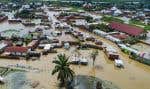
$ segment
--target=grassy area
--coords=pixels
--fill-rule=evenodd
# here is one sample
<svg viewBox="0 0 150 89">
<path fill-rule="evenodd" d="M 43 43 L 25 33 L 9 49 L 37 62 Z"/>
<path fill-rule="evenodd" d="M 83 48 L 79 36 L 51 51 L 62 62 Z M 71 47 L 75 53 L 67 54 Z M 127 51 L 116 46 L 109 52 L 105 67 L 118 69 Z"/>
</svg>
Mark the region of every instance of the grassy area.
<svg viewBox="0 0 150 89">
<path fill-rule="evenodd" d="M 103 24 L 92 24 L 94 25 L 90 25 L 89 28 L 91 32 L 95 29 L 98 29 L 106 32 L 110 32 L 111 31 L 108 27 L 107 25 Z"/>
<path fill-rule="evenodd" d="M 135 26 L 139 27 L 144 28 L 145 31 L 150 31 L 150 25 L 145 25 L 147 24 L 142 23 L 142 21 L 136 20 L 130 20 L 129 24 Z"/>
<path fill-rule="evenodd" d="M 103 21 L 108 22 L 114 22 L 112 21 L 117 22 L 124 23 L 124 21 L 118 18 L 117 18 L 110 16 L 104 16 L 102 19 Z"/>
<path fill-rule="evenodd" d="M 84 11 L 83 8 L 79 7 L 71 7 L 71 10 L 69 11 L 75 12 Z"/>
<path fill-rule="evenodd" d="M 143 21 L 136 20 L 130 20 L 129 23 L 135 25 L 133 24 L 138 25 L 146 26 L 144 25 L 147 25 L 142 22 Z"/>
<path fill-rule="evenodd" d="M 144 27 L 145 32 L 146 31 L 150 31 L 150 25 L 148 25 Z"/>
</svg>

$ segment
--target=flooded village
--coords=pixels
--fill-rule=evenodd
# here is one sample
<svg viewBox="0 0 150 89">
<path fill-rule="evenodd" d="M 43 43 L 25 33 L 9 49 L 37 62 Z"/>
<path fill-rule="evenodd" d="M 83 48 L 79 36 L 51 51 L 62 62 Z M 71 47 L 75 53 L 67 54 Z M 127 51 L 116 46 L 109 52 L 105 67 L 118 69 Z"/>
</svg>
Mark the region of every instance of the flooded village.
<svg viewBox="0 0 150 89">
<path fill-rule="evenodd" d="M 58 3 L 54 2 L 46 1 L 44 2 L 36 2 L 19 4 L 17 3 L 0 3 L 0 89 L 150 89 L 150 84 L 149 86 L 150 78 L 150 12 L 150 8 L 145 8 L 141 10 L 133 10 L 130 8 L 121 8 L 115 4 L 111 5 L 107 3 L 102 3 L 79 1 L 63 1 Z M 104 5 L 105 8 L 97 9 L 96 6 L 97 4 Z M 75 7 L 74 5 L 78 5 L 79 3 L 79 7 Z"/>
</svg>

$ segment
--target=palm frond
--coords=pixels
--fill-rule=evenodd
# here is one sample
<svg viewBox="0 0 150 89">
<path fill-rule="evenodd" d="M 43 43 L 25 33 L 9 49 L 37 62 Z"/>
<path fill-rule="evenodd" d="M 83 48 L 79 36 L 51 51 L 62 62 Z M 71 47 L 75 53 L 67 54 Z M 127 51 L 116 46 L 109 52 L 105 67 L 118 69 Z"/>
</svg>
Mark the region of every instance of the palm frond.
<svg viewBox="0 0 150 89">
<path fill-rule="evenodd" d="M 53 68 L 52 75 L 55 75 L 53 74 L 58 73 L 57 79 L 61 81 L 63 83 L 68 80 L 72 80 L 74 76 L 74 71 L 70 69 L 72 68 L 68 67 L 70 66 L 70 62 L 67 60 L 69 60 L 69 56 L 68 58 L 65 54 L 59 54 L 58 56 L 57 54 L 57 59 L 52 62 L 56 64 L 54 70 Z"/>
</svg>

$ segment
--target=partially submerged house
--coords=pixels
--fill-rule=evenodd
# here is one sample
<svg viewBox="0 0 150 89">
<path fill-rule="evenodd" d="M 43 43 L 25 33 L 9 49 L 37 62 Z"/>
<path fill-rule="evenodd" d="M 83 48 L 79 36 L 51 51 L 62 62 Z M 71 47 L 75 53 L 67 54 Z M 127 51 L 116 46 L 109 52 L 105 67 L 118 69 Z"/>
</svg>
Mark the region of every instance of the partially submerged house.
<svg viewBox="0 0 150 89">
<path fill-rule="evenodd" d="M 103 37 L 107 36 L 107 33 L 103 31 L 96 29 L 92 31 L 94 32 L 94 33 L 98 35 Z"/>
<path fill-rule="evenodd" d="M 12 47 L 8 47 L 5 49 L 5 53 L 9 56 L 26 56 L 28 51 L 28 48 L 26 47 L 22 47 L 14 46 L 10 46 Z"/>
<path fill-rule="evenodd" d="M 141 52 L 138 59 L 141 63 L 142 62 L 146 64 L 150 65 L 150 53 L 146 52 L 142 53 Z"/>
<path fill-rule="evenodd" d="M 104 44 L 103 47 L 104 47 L 104 51 L 107 57 L 112 60 L 119 59 L 119 55 L 116 49 L 110 45 L 106 44 Z"/>
<path fill-rule="evenodd" d="M 10 23 L 21 23 L 23 21 L 21 19 L 17 18 L 18 19 L 14 18 L 9 18 L 8 21 Z"/>
<path fill-rule="evenodd" d="M 122 51 L 130 55 L 131 59 L 132 57 L 133 59 L 138 61 L 142 63 L 150 65 L 150 53 L 148 52 L 140 52 L 140 51 L 133 48 L 129 47 L 124 44 L 118 44 L 118 45 L 121 49 Z"/>
<path fill-rule="evenodd" d="M 4 83 L 4 78 L 0 76 L 0 83 Z"/>
<path fill-rule="evenodd" d="M 0 52 L 1 54 L 4 50 L 8 45 L 9 44 L 4 43 L 0 43 Z"/>
<path fill-rule="evenodd" d="M 44 47 L 44 51 L 49 51 L 54 47 L 50 44 L 45 44 Z"/>
<path fill-rule="evenodd" d="M 5 20 L 9 18 L 3 14 L 0 14 L 0 22 L 4 21 Z"/>
<path fill-rule="evenodd" d="M 141 28 L 129 25 L 116 22 L 113 22 L 108 25 L 110 29 L 111 29 L 115 31 L 117 31 L 128 34 L 130 36 L 139 38 L 146 35 L 146 34 L 142 28 L 141 30 Z"/>
<path fill-rule="evenodd" d="M 34 49 L 38 46 L 39 42 L 38 40 L 32 40 L 27 46 L 28 48 L 33 49 Z"/>
<path fill-rule="evenodd" d="M 87 27 L 88 25 L 87 21 L 83 19 L 78 19 L 76 20 L 75 21 L 75 25 L 78 26 L 83 26 Z"/>
<path fill-rule="evenodd" d="M 130 47 L 129 47 L 124 44 L 118 44 L 118 45 L 121 49 L 121 50 L 130 55 L 131 54 L 139 55 L 139 51 Z"/>
<path fill-rule="evenodd" d="M 113 42 L 118 43 L 122 43 L 122 41 L 121 40 L 110 35 L 107 35 L 105 38 Z"/>
</svg>

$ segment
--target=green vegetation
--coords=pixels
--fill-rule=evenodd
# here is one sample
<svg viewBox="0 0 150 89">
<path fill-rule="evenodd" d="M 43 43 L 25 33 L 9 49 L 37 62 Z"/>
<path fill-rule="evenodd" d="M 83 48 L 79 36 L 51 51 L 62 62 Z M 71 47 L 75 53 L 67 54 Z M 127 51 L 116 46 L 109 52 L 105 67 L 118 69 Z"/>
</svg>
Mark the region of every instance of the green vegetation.
<svg viewBox="0 0 150 89">
<path fill-rule="evenodd" d="M 133 37 L 129 37 L 124 40 L 125 43 L 134 44 L 138 42 L 139 41 L 138 38 Z"/>
<path fill-rule="evenodd" d="M 57 73 L 58 73 L 57 79 L 60 80 L 60 85 L 61 87 L 65 86 L 66 88 L 66 84 L 68 81 L 72 81 L 74 76 L 74 71 L 70 69 L 69 65 L 70 67 L 70 62 L 68 62 L 69 57 L 68 57 L 64 54 L 61 54 L 57 55 L 57 60 L 54 60 L 53 63 L 56 64 L 54 70 L 53 68 L 52 75 L 53 75 Z"/>
<path fill-rule="evenodd" d="M 150 31 L 150 25 L 148 25 L 144 27 L 145 32 L 146 31 Z"/>
<path fill-rule="evenodd" d="M 134 19 L 130 20 L 129 24 L 140 27 L 144 28 L 145 31 L 150 31 L 150 26 L 148 25 L 147 25 L 141 21 L 139 20 L 132 20 Z"/>
<path fill-rule="evenodd" d="M 74 6 L 72 6 L 70 11 L 75 12 L 84 11 L 83 8 Z"/>
<path fill-rule="evenodd" d="M 124 23 L 124 21 L 120 19 L 110 16 L 103 16 L 102 20 L 106 22 L 114 22 L 112 21 L 117 22 Z"/>
<path fill-rule="evenodd" d="M 1 32 L 1 34 L 2 32 L 4 37 L 8 37 L 11 38 L 12 36 L 17 37 L 18 36 L 20 31 L 14 29 L 11 29 L 7 30 Z"/>
<path fill-rule="evenodd" d="M 62 12 L 61 12 L 59 16 L 61 17 L 68 16 L 70 14 Z"/>
<path fill-rule="evenodd" d="M 89 16 L 86 16 L 85 19 L 88 23 L 92 23 L 93 21 L 93 17 Z"/>
<path fill-rule="evenodd" d="M 141 22 L 143 21 L 131 19 L 129 23 L 133 25 L 135 24 L 136 25 L 140 25 L 144 26 L 147 25 Z"/>
<path fill-rule="evenodd" d="M 17 17 L 22 18 L 24 18 L 27 19 L 25 18 L 29 19 L 27 18 L 33 19 L 35 17 L 35 13 L 32 12 L 27 10 L 22 10 L 21 12 L 17 12 L 15 15 L 15 17 L 19 18 Z"/>
<path fill-rule="evenodd" d="M 106 32 L 110 32 L 110 30 L 107 25 L 103 24 L 93 24 L 89 26 L 89 30 L 91 33 L 94 29 L 98 29 Z"/>
</svg>

